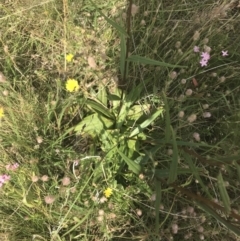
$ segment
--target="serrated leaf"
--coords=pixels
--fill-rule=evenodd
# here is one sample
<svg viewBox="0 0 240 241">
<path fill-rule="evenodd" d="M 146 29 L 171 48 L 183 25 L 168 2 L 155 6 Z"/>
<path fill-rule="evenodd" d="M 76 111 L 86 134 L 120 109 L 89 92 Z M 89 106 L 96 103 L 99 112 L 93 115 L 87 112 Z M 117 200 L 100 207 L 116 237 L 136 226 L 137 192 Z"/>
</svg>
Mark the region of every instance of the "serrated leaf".
<svg viewBox="0 0 240 241">
<path fill-rule="evenodd" d="M 162 62 L 148 58 L 136 55 L 132 55 L 128 57 L 126 61 L 136 62 L 136 63 L 152 65 L 162 66 L 164 67 L 177 68 L 175 67 L 182 68 L 186 67 L 188 66 L 183 66 L 170 64 L 163 62 Z"/>
<path fill-rule="evenodd" d="M 122 158 L 127 164 L 129 168 L 129 170 L 133 171 L 135 174 L 139 174 L 141 171 L 141 166 L 133 161 L 129 158 L 122 152 L 119 150 L 117 150 L 117 151 Z"/>
<path fill-rule="evenodd" d="M 99 135 L 105 131 L 106 130 L 110 128 L 114 125 L 114 121 L 98 114 L 96 113 L 93 114 L 88 116 L 83 119 L 74 129 L 75 132 L 79 132 L 76 134 L 86 133 L 92 136 L 93 137 L 95 137 Z"/>
<path fill-rule="evenodd" d="M 220 193 L 221 198 L 223 202 L 223 204 L 226 210 L 227 214 L 229 214 L 231 210 L 230 201 L 230 199 L 227 192 L 223 178 L 221 173 L 221 171 L 217 177 L 217 182 Z"/>
<path fill-rule="evenodd" d="M 132 131 L 129 137 L 132 137 L 139 134 L 140 133 L 148 126 L 158 117 L 159 117 L 160 113 L 161 115 L 163 111 L 163 109 L 161 108 L 158 110 L 151 116 L 137 127 Z"/>
</svg>

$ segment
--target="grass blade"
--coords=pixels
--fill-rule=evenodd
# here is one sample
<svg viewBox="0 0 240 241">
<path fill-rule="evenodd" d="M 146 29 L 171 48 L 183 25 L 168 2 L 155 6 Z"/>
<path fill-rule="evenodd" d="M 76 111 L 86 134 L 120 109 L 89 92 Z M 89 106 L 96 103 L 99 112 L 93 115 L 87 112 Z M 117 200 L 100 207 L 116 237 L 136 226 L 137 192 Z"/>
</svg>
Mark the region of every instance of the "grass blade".
<svg viewBox="0 0 240 241">
<path fill-rule="evenodd" d="M 91 3 L 99 13 L 108 23 L 120 33 L 124 35 L 124 36 L 128 36 L 128 35 L 124 28 L 109 18 L 99 10 L 99 8 L 90 0 Z"/>
<path fill-rule="evenodd" d="M 240 181 L 240 164 L 239 166 L 235 160 L 234 162 L 235 166 L 236 166 L 238 178 L 239 183 Z"/>
<path fill-rule="evenodd" d="M 230 230 L 236 234 L 236 235 L 240 236 L 240 229 L 229 222 L 229 220 L 227 220 L 221 217 L 211 208 L 204 204 L 197 202 L 198 204 L 205 212 L 214 217 L 217 221 L 221 223 L 225 226 Z"/>
<path fill-rule="evenodd" d="M 162 197 L 161 186 L 161 182 L 159 180 L 155 179 L 155 189 L 156 193 L 155 208 L 155 212 L 156 216 L 155 221 L 155 232 L 157 233 L 159 232 L 158 228 L 159 230 L 159 211 Z"/>
<path fill-rule="evenodd" d="M 221 172 L 220 172 L 217 178 L 217 181 L 220 193 L 221 199 L 222 197 L 223 204 L 226 210 L 227 214 L 229 214 L 231 210 L 230 201 L 230 199 L 227 192 L 223 178 Z"/>
<path fill-rule="evenodd" d="M 169 111 L 169 108 L 167 100 L 165 93 L 163 93 L 163 98 L 165 110 L 166 113 L 164 114 L 166 115 L 165 118 L 165 141 L 168 142 L 170 141 L 171 133 L 171 123 Z"/>
<path fill-rule="evenodd" d="M 206 193 L 211 200 L 212 198 L 212 197 L 207 188 L 204 184 L 201 177 L 200 178 L 199 171 L 194 164 L 192 159 L 187 153 L 183 152 L 184 158 L 187 162 L 187 163 L 189 166 L 192 173 L 198 181 L 201 186 Z"/>
<path fill-rule="evenodd" d="M 119 150 L 117 150 L 119 154 L 122 158 L 127 164 L 130 170 L 132 170 L 135 174 L 139 174 L 141 170 L 141 166 L 130 159 L 123 153 Z"/>
<path fill-rule="evenodd" d="M 121 38 L 120 47 L 120 72 L 123 79 L 124 77 L 125 70 L 126 56 L 126 42 L 125 37 L 121 32 L 120 34 L 120 40 Z M 127 76 L 127 73 L 126 74 Z"/>
<path fill-rule="evenodd" d="M 173 130 L 171 126 L 170 128 L 172 133 L 173 141 L 173 154 L 172 161 L 170 167 L 170 171 L 169 175 L 168 184 L 171 183 L 173 183 L 177 178 L 177 176 L 178 172 L 177 174 L 178 162 L 178 150 L 177 143 L 176 143 L 174 130 Z"/>
<path fill-rule="evenodd" d="M 161 114 L 162 114 L 163 110 L 162 108 L 158 110 L 151 116 L 137 127 L 132 131 L 129 137 L 132 137 L 139 134 L 140 133 L 148 126 Z"/>
<path fill-rule="evenodd" d="M 163 62 L 162 62 L 148 58 L 136 55 L 131 55 L 131 57 L 130 55 L 126 61 L 134 62 L 142 64 L 154 65 L 159 66 L 174 68 L 178 67 L 179 68 L 183 68 L 188 66 L 175 65 L 171 64 L 170 64 Z"/>
</svg>

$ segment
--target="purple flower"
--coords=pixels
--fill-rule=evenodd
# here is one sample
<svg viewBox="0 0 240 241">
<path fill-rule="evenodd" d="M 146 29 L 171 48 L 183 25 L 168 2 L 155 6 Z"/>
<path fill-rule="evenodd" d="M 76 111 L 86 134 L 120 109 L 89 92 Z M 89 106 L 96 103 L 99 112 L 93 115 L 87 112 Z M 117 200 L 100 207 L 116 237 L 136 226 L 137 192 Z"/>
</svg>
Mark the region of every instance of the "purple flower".
<svg viewBox="0 0 240 241">
<path fill-rule="evenodd" d="M 224 51 L 222 51 L 222 56 L 228 56 L 228 50 Z"/>
<path fill-rule="evenodd" d="M 208 61 L 210 58 L 210 54 L 206 52 L 202 52 L 201 56 L 203 60 L 204 60 Z"/>
<path fill-rule="evenodd" d="M 201 67 L 206 66 L 207 66 L 208 61 L 205 59 L 201 59 L 200 63 L 201 65 Z"/>
<path fill-rule="evenodd" d="M 195 53 L 200 51 L 198 46 L 194 46 L 193 50 Z"/>
<path fill-rule="evenodd" d="M 0 187 L 9 180 L 10 180 L 10 176 L 5 174 L 1 175 L 0 176 Z"/>
</svg>

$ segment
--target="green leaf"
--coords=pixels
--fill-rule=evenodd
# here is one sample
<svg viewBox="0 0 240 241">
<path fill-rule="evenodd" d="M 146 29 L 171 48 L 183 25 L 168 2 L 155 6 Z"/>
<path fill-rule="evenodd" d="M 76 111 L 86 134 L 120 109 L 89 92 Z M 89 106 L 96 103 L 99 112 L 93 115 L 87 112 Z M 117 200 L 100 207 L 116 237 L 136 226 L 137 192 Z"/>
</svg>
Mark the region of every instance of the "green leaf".
<svg viewBox="0 0 240 241">
<path fill-rule="evenodd" d="M 89 108 L 90 107 L 97 112 L 97 113 L 109 118 L 114 120 L 115 119 L 114 115 L 110 112 L 108 108 L 102 104 L 97 102 L 93 100 L 88 99 L 87 101 L 86 99 L 86 104 Z"/>
<path fill-rule="evenodd" d="M 141 82 L 139 85 L 131 90 L 130 93 L 127 94 L 122 102 L 121 101 L 122 105 L 121 108 L 117 117 L 117 123 L 116 127 L 119 129 L 121 129 L 123 124 L 126 120 L 126 118 L 131 108 L 135 102 L 139 97 L 141 92 L 142 92 L 143 88 L 143 84 Z"/>
<path fill-rule="evenodd" d="M 121 101 L 121 99 L 118 95 L 110 94 L 109 93 L 108 98 L 110 101 Z"/>
<path fill-rule="evenodd" d="M 117 150 L 119 154 L 122 158 L 127 164 L 130 170 L 134 172 L 135 174 L 139 174 L 141 171 L 141 166 L 130 159 L 122 152 L 119 150 Z"/>
<path fill-rule="evenodd" d="M 78 132 L 78 134 L 82 133 L 86 133 L 92 136 L 93 137 L 95 137 L 101 134 L 114 125 L 114 121 L 104 117 L 96 113 L 93 114 L 88 116 L 83 119 L 74 129 L 75 132 Z"/>
<path fill-rule="evenodd" d="M 221 173 L 221 171 L 217 177 L 218 188 L 219 188 L 221 199 L 222 197 L 223 204 L 226 210 L 227 214 L 229 214 L 231 210 L 230 201 L 230 199 L 227 192 L 223 178 Z"/>
<path fill-rule="evenodd" d="M 135 105 L 131 107 L 127 116 L 128 119 L 134 121 L 134 122 L 138 120 L 141 116 L 145 115 L 145 113 L 148 113 L 151 107 L 150 104 L 145 104 L 141 105 Z"/>
<path fill-rule="evenodd" d="M 173 139 L 173 154 L 172 161 L 170 167 L 170 172 L 168 181 L 168 185 L 169 183 L 173 183 L 177 178 L 178 172 L 177 173 L 178 165 L 178 149 L 175 137 L 175 135 L 174 131 L 171 126 L 172 137 Z"/>
<path fill-rule="evenodd" d="M 98 90 L 97 97 L 98 99 L 103 105 L 105 108 L 107 105 L 107 101 L 108 101 L 107 97 L 107 93 L 106 88 L 103 84 L 101 84 L 98 86 Z"/>
<path fill-rule="evenodd" d="M 145 64 L 161 66 L 165 67 L 176 68 L 176 67 L 181 68 L 187 67 L 188 66 L 183 66 L 170 64 L 163 62 L 161 62 L 148 58 L 136 55 L 131 55 L 131 57 L 130 55 L 126 61 L 137 62 L 135 63 Z"/>
<path fill-rule="evenodd" d="M 132 131 L 129 137 L 132 137 L 139 134 L 140 133 L 148 126 L 161 114 L 162 114 L 163 110 L 161 107 L 159 110 L 158 110 L 151 116 L 137 127 Z"/>
</svg>

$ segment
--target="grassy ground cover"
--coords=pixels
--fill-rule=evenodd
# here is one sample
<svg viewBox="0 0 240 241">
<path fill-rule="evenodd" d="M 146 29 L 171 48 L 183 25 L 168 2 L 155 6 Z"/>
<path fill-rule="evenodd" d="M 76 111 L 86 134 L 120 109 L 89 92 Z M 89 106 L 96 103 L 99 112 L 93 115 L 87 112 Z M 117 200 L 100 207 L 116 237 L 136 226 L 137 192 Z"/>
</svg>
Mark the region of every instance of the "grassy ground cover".
<svg viewBox="0 0 240 241">
<path fill-rule="evenodd" d="M 239 96 L 240 54 L 239 1 L 189 0 L 170 1 L 162 0 L 140 1 L 92 0 L 68 0 L 26 1 L 17 0 L 0 2 L 0 158 L 0 239 L 5 241 L 40 240 L 62 241 L 77 240 L 85 241 L 106 240 L 116 241 L 133 240 L 240 240 L 240 208 L 239 204 L 240 188 L 240 163 L 239 140 L 240 100 Z"/>
</svg>

